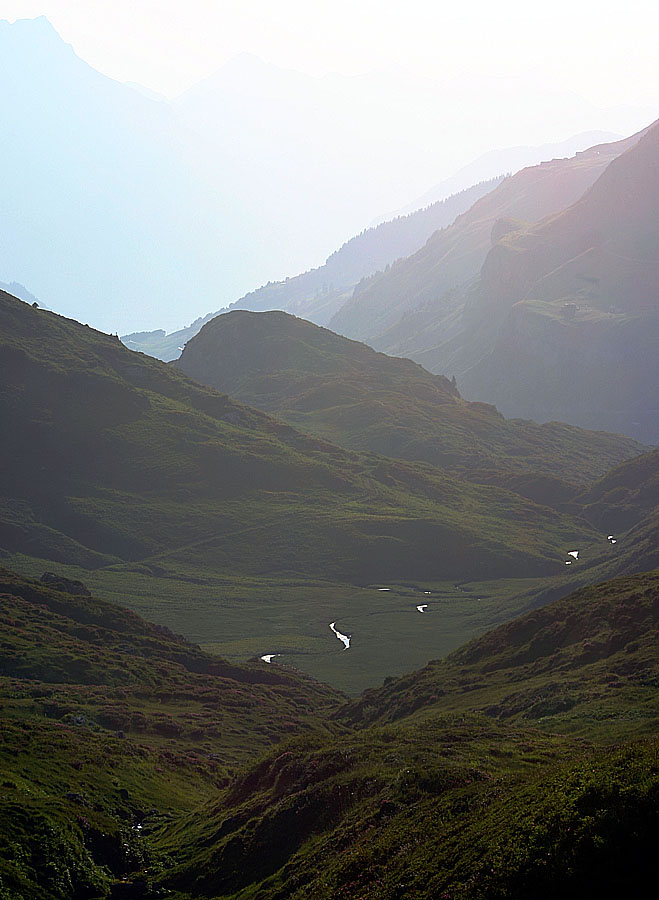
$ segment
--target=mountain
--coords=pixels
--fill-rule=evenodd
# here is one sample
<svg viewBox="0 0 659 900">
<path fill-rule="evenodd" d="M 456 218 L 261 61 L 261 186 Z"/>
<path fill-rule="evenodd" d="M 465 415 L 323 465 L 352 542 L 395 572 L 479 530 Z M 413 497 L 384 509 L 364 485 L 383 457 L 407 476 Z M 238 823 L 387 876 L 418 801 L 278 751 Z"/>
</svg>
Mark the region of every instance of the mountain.
<svg viewBox="0 0 659 900">
<path fill-rule="evenodd" d="M 436 229 L 449 226 L 459 214 L 468 209 L 477 199 L 496 187 L 501 178 L 492 178 L 428 206 L 361 232 L 328 257 L 324 265 L 283 281 L 268 284 L 230 304 L 229 308 L 257 310 L 283 309 L 310 319 L 318 324 L 324 324 L 351 295 L 356 284 L 418 249 Z M 194 336 L 206 322 L 223 312 L 219 311 L 198 319 L 188 327 L 168 335 L 162 330 L 124 335 L 121 339 L 129 348 L 169 361 L 177 358 L 186 342 Z"/>
<path fill-rule="evenodd" d="M 433 468 L 346 451 L 302 433 L 192 381 L 172 367 L 127 350 L 119 340 L 0 294 L 0 363 L 2 367 L 2 416 L 13 424 L 2 445 L 2 543 L 5 548 L 95 568 L 120 560 L 154 559 L 163 553 L 200 566 L 244 573 L 302 572 L 358 582 L 443 572 L 456 577 L 482 572 L 551 573 L 561 563 L 559 547 L 586 535 L 578 523 L 503 491 L 469 486 Z M 452 549 L 451 556 L 432 552 L 437 541 Z M 253 534 L 269 535 L 266 544 L 256 545 Z M 502 522 L 492 510 L 501 503 Z"/>
<path fill-rule="evenodd" d="M 453 357 L 459 364 L 465 394 L 496 402 L 509 414 L 561 419 L 591 427 L 623 431 L 649 443 L 659 443 L 659 410 L 657 406 L 659 317 L 659 122 L 631 148 L 612 163 L 579 201 L 560 214 L 517 233 L 511 233 L 493 247 L 484 264 L 478 288 L 465 315 L 465 330 Z"/>
<path fill-rule="evenodd" d="M 45 305 L 109 331 L 126 330 L 160 321 L 172 327 L 192 309 L 229 302 L 278 267 L 277 251 L 269 243 L 254 248 L 252 227 L 243 223 L 239 186 L 226 175 L 228 161 L 219 151 L 181 125 L 170 104 L 155 101 L 100 74 L 82 61 L 44 18 L 0 23 L 0 76 L 3 86 L 1 105 L 6 138 L 1 144 L 3 231 L 0 278 L 26 283 Z"/>
<path fill-rule="evenodd" d="M 559 479 L 569 494 L 569 484 L 589 483 L 619 463 L 643 451 L 643 446 L 622 436 L 590 432 L 558 423 L 540 426 L 532 422 L 507 421 L 491 405 L 465 402 L 448 379 L 432 374 L 410 360 L 391 357 L 283 312 L 257 313 L 233 310 L 205 324 L 198 335 L 189 341 L 175 367 L 202 383 L 227 393 L 239 401 L 277 415 L 296 427 L 348 448 L 439 465 L 470 477 L 496 482 L 528 494 L 545 483 L 545 490 L 559 497 Z M 537 476 L 521 484 L 523 474 Z"/>
<path fill-rule="evenodd" d="M 291 734 L 323 729 L 321 709 L 327 717 L 343 700 L 341 694 L 290 671 L 259 664 L 237 666 L 207 654 L 161 626 L 151 625 L 127 610 L 94 598 L 83 584 L 45 573 L 41 581 L 26 580 L 0 567 L 0 616 L 3 632 L 0 660 L 3 724 L 0 745 L 0 894 L 5 898 L 119 897 L 127 872 L 155 861 L 146 836 L 201 805 L 209 794 L 217 792 L 239 766 L 280 741 L 283 730 Z"/>
<path fill-rule="evenodd" d="M 495 190 L 479 201 L 449 228 L 434 235 L 424 247 L 355 294 L 328 323 L 331 329 L 352 338 L 366 340 L 378 349 L 415 358 L 440 342 L 449 342 L 457 326 L 453 321 L 463 301 L 459 291 L 457 296 L 450 292 L 477 275 L 492 245 L 507 230 L 518 228 L 525 222 L 535 222 L 550 214 L 557 213 L 580 198 L 586 189 L 594 183 L 609 163 L 638 140 L 636 135 L 623 141 L 595 146 L 568 159 L 557 159 L 523 170 L 508 178 Z"/>
<path fill-rule="evenodd" d="M 489 151 L 463 167 L 449 178 L 444 180 L 408 205 L 397 211 L 395 215 L 406 215 L 453 193 L 459 192 L 474 183 L 490 179 L 502 173 L 514 174 L 524 168 L 535 166 L 550 160 L 572 156 L 593 146 L 620 140 L 622 135 L 595 131 L 581 133 L 561 142 L 546 144 L 537 147 L 521 146 Z M 381 222 L 391 217 L 382 217 Z"/>
</svg>

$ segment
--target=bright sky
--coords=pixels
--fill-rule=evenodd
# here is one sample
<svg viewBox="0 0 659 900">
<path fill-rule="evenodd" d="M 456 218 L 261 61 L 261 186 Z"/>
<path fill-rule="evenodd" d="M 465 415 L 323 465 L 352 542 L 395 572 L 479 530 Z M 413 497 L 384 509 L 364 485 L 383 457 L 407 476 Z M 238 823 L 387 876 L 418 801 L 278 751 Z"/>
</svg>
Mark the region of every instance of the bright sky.
<svg viewBox="0 0 659 900">
<path fill-rule="evenodd" d="M 249 52 L 278 65 L 313 74 L 332 72 L 356 74 L 379 68 L 404 68 L 413 73 L 442 79 L 464 75 L 483 77 L 519 75 L 563 89 L 570 88 L 598 105 L 659 105 L 659 64 L 658 60 L 659 4 L 654 0 L 551 0 L 535 3 L 530 0 L 461 0 L 450 6 L 431 0 L 195 0 L 0 0 L 0 17 L 12 20 L 46 15 L 64 39 L 92 66 L 120 81 L 133 81 L 173 97 L 238 53 Z"/>
</svg>

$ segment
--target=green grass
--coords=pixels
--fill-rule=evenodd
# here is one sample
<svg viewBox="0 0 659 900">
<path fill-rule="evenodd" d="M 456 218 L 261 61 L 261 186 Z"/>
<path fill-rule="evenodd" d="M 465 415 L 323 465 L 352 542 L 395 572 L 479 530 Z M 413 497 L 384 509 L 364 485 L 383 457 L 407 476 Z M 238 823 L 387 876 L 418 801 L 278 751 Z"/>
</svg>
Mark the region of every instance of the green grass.
<svg viewBox="0 0 659 900">
<path fill-rule="evenodd" d="M 562 480 L 564 490 L 576 484 L 587 485 L 614 466 L 644 451 L 643 445 L 621 435 L 598 433 L 555 422 L 541 425 L 528 421 L 504 419 L 491 404 L 465 402 L 448 379 L 431 373 L 407 359 L 394 358 L 282 312 L 259 313 L 236 311 L 211 320 L 188 344 L 175 366 L 204 384 L 225 391 L 242 402 L 277 415 L 295 427 L 347 448 L 432 463 L 477 480 L 502 481 L 525 474 Z"/>
<path fill-rule="evenodd" d="M 92 571 L 58 565 L 57 571 L 85 582 L 99 598 L 128 607 L 148 620 L 161 623 L 211 653 L 239 662 L 271 653 L 281 654 L 271 665 L 293 667 L 352 695 L 382 683 L 385 677 L 402 675 L 446 654 L 490 628 L 517 615 L 527 607 L 532 591 L 547 584 L 545 579 L 513 579 L 480 583 L 426 582 L 404 586 L 386 581 L 369 587 L 304 579 L 239 578 L 163 569 L 159 575 L 147 574 L 143 566 L 116 566 Z M 14 556 L 8 562 L 15 570 L 37 578 L 50 567 L 48 561 Z M 347 652 L 328 627 L 331 621 L 344 633 L 352 635 L 352 644 Z M 421 603 L 429 606 L 422 615 L 415 607 Z M 376 589 L 389 586 L 390 592 Z"/>
</svg>

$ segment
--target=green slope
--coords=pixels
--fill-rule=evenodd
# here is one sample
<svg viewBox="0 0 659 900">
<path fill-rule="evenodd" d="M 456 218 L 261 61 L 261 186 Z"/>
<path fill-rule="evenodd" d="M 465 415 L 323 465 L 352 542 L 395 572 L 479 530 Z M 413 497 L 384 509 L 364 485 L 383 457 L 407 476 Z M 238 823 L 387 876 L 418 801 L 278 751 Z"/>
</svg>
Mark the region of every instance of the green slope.
<svg viewBox="0 0 659 900">
<path fill-rule="evenodd" d="M 126 610 L 91 597 L 81 584 L 54 579 L 48 584 L 27 580 L 0 568 L 0 679 L 2 726 L 0 744 L 0 895 L 4 899 L 106 897 L 110 884 L 154 858 L 149 832 L 199 805 L 223 785 L 238 766 L 292 733 L 326 728 L 322 721 L 339 703 L 342 695 L 293 673 L 261 664 L 237 666 L 206 654 L 164 628 L 147 623 Z"/>
<path fill-rule="evenodd" d="M 507 421 L 491 405 L 465 402 L 446 378 L 433 375 L 411 361 L 388 356 L 282 312 L 256 313 L 235 311 L 212 320 L 189 343 L 175 366 L 201 383 L 225 391 L 238 400 L 282 417 L 291 424 L 348 448 L 432 463 L 485 481 L 498 482 L 545 502 L 571 490 L 568 484 L 586 484 L 644 449 L 640 444 L 622 436 L 585 431 L 556 422 L 541 426 L 531 422 Z M 563 487 L 555 479 L 569 483 Z"/>
<path fill-rule="evenodd" d="M 659 699 L 656 688 L 659 671 L 659 652 L 656 629 L 659 622 L 659 572 L 624 577 L 588 587 L 503 625 L 468 644 L 441 661 L 433 662 L 419 672 L 364 694 L 346 713 L 350 721 L 376 720 L 391 721 L 414 714 L 425 715 L 429 710 L 456 711 L 462 709 L 479 710 L 502 721 L 536 723 L 544 730 L 591 736 L 595 734 L 608 737 L 653 733 L 659 722 Z"/>
<path fill-rule="evenodd" d="M 0 364 L 2 371 L 0 414 L 11 426 L 3 436 L 0 476 L 1 545 L 7 550 L 96 568 L 117 561 L 158 561 L 161 556 L 201 570 L 256 574 L 299 573 L 365 583 L 388 579 L 551 574 L 558 569 L 566 545 L 595 535 L 586 524 L 543 508 L 505 491 L 468 485 L 430 467 L 353 453 L 308 436 L 194 382 L 160 362 L 126 350 L 118 340 L 0 294 Z"/>
<path fill-rule="evenodd" d="M 379 900 L 553 896 L 617 896 L 622 889 L 640 893 L 654 872 L 653 848 L 659 835 L 659 763 L 657 743 L 659 656 L 656 644 L 659 573 L 646 573 L 589 588 L 489 633 L 442 661 L 344 705 L 336 692 L 265 664 L 234 666 L 205 654 L 174 635 L 87 595 L 82 586 L 56 580 L 45 586 L 1 571 L 0 612 L 3 621 L 2 662 L 3 729 L 0 744 L 0 892 L 8 899 L 150 896 L 273 900 L 340 897 Z"/>
<path fill-rule="evenodd" d="M 617 896 L 621 890 L 639 891 L 654 869 L 652 847 L 659 834 L 657 745 L 659 654 L 656 645 L 659 574 L 648 573 L 583 591 L 488 634 L 443 662 L 370 692 L 338 713 L 339 720 L 356 730 L 338 740 L 304 739 L 279 750 L 234 780 L 217 800 L 160 837 L 175 862 L 165 881 L 184 897 L 279 898 L 455 898 Z"/>
</svg>

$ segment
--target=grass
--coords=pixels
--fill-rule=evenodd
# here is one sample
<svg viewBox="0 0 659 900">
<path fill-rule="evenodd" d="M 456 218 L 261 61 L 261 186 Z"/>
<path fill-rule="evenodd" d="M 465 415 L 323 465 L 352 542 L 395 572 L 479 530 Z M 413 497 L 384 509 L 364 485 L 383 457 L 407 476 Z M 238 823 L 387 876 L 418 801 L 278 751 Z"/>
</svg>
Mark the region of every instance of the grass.
<svg viewBox="0 0 659 900">
<path fill-rule="evenodd" d="M 211 653 L 240 662 L 269 653 L 281 654 L 272 665 L 293 667 L 352 695 L 382 683 L 385 677 L 401 675 L 447 654 L 475 636 L 526 609 L 532 589 L 546 585 L 546 579 L 512 579 L 482 583 L 424 582 L 408 586 L 385 583 L 364 587 L 341 583 L 294 579 L 240 578 L 163 569 L 159 575 L 148 574 L 144 566 L 115 566 L 90 572 L 76 567 L 57 566 L 57 571 L 86 583 L 99 598 L 128 607 L 150 621 L 159 622 Z M 46 561 L 14 556 L 8 562 L 15 570 L 36 578 L 53 566 Z M 350 650 L 346 652 L 328 627 L 334 620 L 342 632 L 353 636 Z M 415 607 L 421 603 L 429 605 L 423 615 Z M 377 590 L 389 585 L 390 591 Z"/>
</svg>

